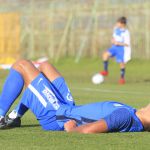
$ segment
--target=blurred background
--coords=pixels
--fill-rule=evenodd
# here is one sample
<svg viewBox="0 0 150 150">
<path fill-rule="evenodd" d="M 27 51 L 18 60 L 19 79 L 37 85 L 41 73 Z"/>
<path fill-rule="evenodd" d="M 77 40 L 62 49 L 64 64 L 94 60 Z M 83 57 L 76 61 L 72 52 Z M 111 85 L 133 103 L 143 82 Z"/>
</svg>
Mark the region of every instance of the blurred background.
<svg viewBox="0 0 150 150">
<path fill-rule="evenodd" d="M 128 25 L 132 39 L 133 58 L 150 59 L 150 0 L 0 0 L 0 63 L 12 63 L 15 59 L 20 57 L 23 58 L 34 59 L 47 56 L 52 60 L 57 61 L 61 58 L 69 57 L 73 58 L 75 62 L 79 62 L 81 58 L 86 57 L 92 58 L 99 57 L 102 51 L 106 50 L 110 45 L 110 40 L 114 24 L 117 18 L 121 16 L 125 16 L 129 19 Z"/>
</svg>

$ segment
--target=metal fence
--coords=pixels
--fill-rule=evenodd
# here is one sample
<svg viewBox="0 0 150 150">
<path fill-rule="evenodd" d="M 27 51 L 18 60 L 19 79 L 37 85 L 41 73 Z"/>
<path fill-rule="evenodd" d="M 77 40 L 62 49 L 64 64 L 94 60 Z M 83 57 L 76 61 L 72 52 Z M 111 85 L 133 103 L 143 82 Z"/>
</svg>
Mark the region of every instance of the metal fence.
<svg viewBox="0 0 150 150">
<path fill-rule="evenodd" d="M 150 59 L 150 0 L 105 0 L 48 0 L 17 0 L 13 1 L 7 0 L 0 0 L 0 12 L 3 13 L 14 12 L 19 14 L 20 18 L 20 26 L 21 30 L 20 34 L 20 38 L 18 41 L 20 46 L 19 51 L 22 57 L 29 58 L 35 58 L 45 56 L 57 61 L 61 57 L 74 57 L 77 63 L 81 58 L 85 56 L 90 57 L 98 57 L 102 51 L 107 49 L 110 45 L 110 40 L 112 33 L 113 26 L 117 18 L 121 16 L 126 16 L 129 21 L 128 26 L 131 33 L 132 41 L 132 49 L 134 58 L 143 58 Z"/>
</svg>

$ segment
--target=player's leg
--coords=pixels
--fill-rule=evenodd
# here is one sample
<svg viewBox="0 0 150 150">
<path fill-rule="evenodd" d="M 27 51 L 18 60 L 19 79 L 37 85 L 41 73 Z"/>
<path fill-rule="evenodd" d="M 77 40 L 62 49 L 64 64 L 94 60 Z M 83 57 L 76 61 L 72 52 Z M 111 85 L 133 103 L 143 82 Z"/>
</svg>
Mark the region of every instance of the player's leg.
<svg viewBox="0 0 150 150">
<path fill-rule="evenodd" d="M 50 82 L 48 83 L 51 85 L 50 90 L 51 90 L 56 93 L 60 93 L 61 97 L 59 97 L 60 102 L 62 98 L 63 103 L 66 102 L 68 104 L 73 105 L 74 103 L 74 102 L 71 98 L 71 93 L 69 96 L 68 88 L 63 77 L 61 75 L 52 65 L 47 62 L 44 63 L 39 66 L 40 73 L 41 71 L 47 79 L 49 79 Z M 13 127 L 17 127 L 21 125 L 18 123 L 21 123 L 20 117 L 22 117 L 26 111 L 27 111 L 29 106 L 26 105 L 27 101 L 27 98 L 22 98 L 19 104 L 8 116 L 8 126 Z M 41 84 L 46 80 L 41 76 L 40 78 L 44 79 L 42 80 L 39 79 L 38 83 Z M 67 95 L 70 99 L 68 101 L 63 97 L 66 97 Z M 33 84 L 32 86 L 37 90 L 40 86 L 39 84 L 38 87 L 37 89 Z M 40 89 L 38 92 L 40 93 Z M 41 82 L 39 82 L 40 80 Z M 48 85 L 47 87 L 49 87 Z M 27 97 L 29 97 L 28 95 Z"/>
<path fill-rule="evenodd" d="M 6 127 L 12 128 L 16 127 L 20 127 L 21 125 L 21 119 L 23 115 L 27 112 L 29 108 L 26 104 L 26 102 L 28 98 L 31 100 L 33 98 L 29 98 L 30 97 L 26 94 L 27 92 L 27 90 L 24 91 L 26 92 L 24 92 L 22 97 L 19 103 L 15 109 L 8 114 L 9 115 L 5 117 Z"/>
<path fill-rule="evenodd" d="M 6 119 L 7 126 L 12 128 L 13 127 L 20 127 L 21 125 L 21 119 L 26 112 L 28 111 L 28 107 L 26 105 L 25 106 L 21 100 L 17 106 L 16 106 L 14 110 L 13 110 L 8 114 L 9 115 L 5 117 L 5 121 Z"/>
<path fill-rule="evenodd" d="M 123 63 L 120 63 L 120 78 L 119 83 L 121 84 L 125 84 L 125 63 L 121 62 Z"/>
<path fill-rule="evenodd" d="M 47 63 L 49 62 L 45 62 L 41 64 L 40 64 L 39 68 L 38 68 L 40 72 L 42 72 L 51 82 L 58 78 L 59 77 L 61 77 L 61 75 L 57 69 L 51 64 Z"/>
<path fill-rule="evenodd" d="M 20 94 L 23 88 L 25 82 L 26 87 L 39 73 L 39 71 L 35 68 L 31 62 L 24 60 L 19 60 L 21 61 L 17 61 L 12 67 L 10 73 L 7 78 L 5 83 L 4 86 L 0 99 L 0 115 L 2 119 L 0 120 L 5 120 L 3 119 L 13 102 L 15 101 Z"/>
<path fill-rule="evenodd" d="M 21 118 L 26 112 L 29 109 L 23 104 L 22 99 L 17 106 L 16 106 L 14 110 L 13 109 L 9 115 L 8 114 L 9 125 L 12 126 L 14 126 L 12 125 L 17 123 L 14 123 L 20 119 L 16 119 L 18 118 Z M 38 68 L 39 71 L 41 72 L 52 82 L 57 78 L 61 76 L 61 74 L 55 69 L 57 68 L 55 68 L 47 62 L 43 62 L 45 63 L 40 64 Z"/>
<path fill-rule="evenodd" d="M 26 86 L 40 73 L 38 69 L 36 69 L 30 61 L 24 60 L 23 60 L 16 62 L 13 66 L 13 68 L 19 69 L 22 74 L 23 75 L 25 79 L 24 78 L 26 85 Z M 20 118 L 27 112 L 28 108 L 28 107 L 25 106 L 22 102 L 21 100 L 20 102 L 15 108 L 7 117 L 7 124 L 12 127 L 16 127 L 20 126 L 21 123 Z"/>
<path fill-rule="evenodd" d="M 115 51 L 114 47 L 111 47 L 110 49 L 104 52 L 102 57 L 103 61 L 104 70 L 101 72 L 99 73 L 102 74 L 103 76 L 107 76 L 108 74 L 108 68 L 109 62 L 109 58 L 115 56 Z"/>
<path fill-rule="evenodd" d="M 14 68 L 17 70 L 18 69 L 21 73 L 24 79 L 26 87 L 27 86 L 36 78 L 36 76 L 40 73 L 39 70 L 29 61 L 25 60 L 21 60 L 17 62 L 11 67 Z M 13 116 L 19 115 L 18 116 L 20 117 L 24 115 L 24 114 L 28 109 L 27 107 L 20 102 L 17 106 L 12 112 L 9 116 L 13 118 Z"/>
<path fill-rule="evenodd" d="M 124 47 L 123 46 L 119 46 L 118 48 L 117 46 L 116 53 L 116 60 L 118 64 L 119 62 L 120 68 L 120 77 L 119 84 L 125 84 L 125 69 L 124 56 Z"/>
<path fill-rule="evenodd" d="M 13 69 L 19 72 L 22 76 L 23 77 L 26 88 L 39 74 L 41 72 L 33 65 L 31 61 L 25 60 L 20 60 L 16 62 L 12 67 Z"/>
<path fill-rule="evenodd" d="M 103 76 L 107 76 L 108 74 L 108 65 L 109 61 L 108 63 L 110 57 L 110 53 L 107 51 L 105 51 L 102 56 L 103 61 L 103 65 L 104 69 L 101 73 Z"/>
<path fill-rule="evenodd" d="M 74 105 L 75 103 L 73 99 L 72 95 L 65 80 L 59 72 L 53 65 L 48 63 L 49 62 L 46 62 L 42 63 L 39 67 L 40 72 L 42 72 L 47 78 L 51 83 L 52 87 L 51 87 L 54 93 L 58 96 L 59 96 L 59 100 L 70 105 Z"/>
<path fill-rule="evenodd" d="M 10 112 L 8 116 L 8 119 L 11 120 L 10 123 L 11 125 L 11 121 L 13 124 L 13 119 L 15 123 L 16 118 L 21 118 L 28 110 L 28 109 L 22 102 L 21 100 L 20 102 L 15 108 L 15 109 Z M 39 72 L 40 70 L 39 65 L 38 67 Z"/>
<path fill-rule="evenodd" d="M 49 65 L 49 68 L 46 64 L 48 63 L 45 63 L 39 67 L 41 73 L 30 83 L 24 93 L 19 105 L 21 104 L 21 107 L 24 106 L 28 109 L 29 108 L 36 117 L 39 122 L 43 128 L 43 129 L 48 130 L 60 130 L 60 129 L 55 119 L 56 111 L 60 106 L 60 103 L 52 89 L 52 85 L 50 81 L 48 81 L 51 79 L 53 83 L 53 81 L 60 77 L 60 74 L 55 72 L 56 69 L 54 67 L 54 71 L 52 66 L 53 65 Z M 45 75 L 47 72 L 47 70 L 50 70 L 49 80 L 47 79 L 49 78 Z M 17 112 L 20 116 L 20 113 L 22 116 L 22 110 L 18 109 Z M 12 121 L 12 122 L 8 125 L 12 127 L 12 125 L 11 123 L 15 123 Z M 46 69 L 45 73 L 44 75 L 44 68 Z M 52 71 L 52 75 L 51 73 Z M 14 116 L 13 114 L 12 116 Z M 19 117 L 18 115 L 17 117 Z"/>
<path fill-rule="evenodd" d="M 17 99 L 17 98 L 20 94 L 23 88 L 24 84 L 24 80 L 21 74 L 16 70 L 12 68 L 9 73 L 8 77 L 7 77 L 5 82 L 3 88 L 0 98 L 0 128 L 6 127 L 5 126 L 5 122 L 4 117 L 7 112 L 15 99 Z"/>
<path fill-rule="evenodd" d="M 45 74 L 46 77 L 51 81 L 52 81 L 61 76 L 59 72 L 51 65 L 49 64 L 48 66 L 48 62 L 45 62 L 41 64 L 40 65 L 38 68 L 38 70 L 44 74 Z M 26 112 L 28 109 L 22 102 L 21 100 L 20 102 L 10 114 L 8 116 L 10 121 L 11 120 L 12 120 L 11 123 L 13 120 L 14 119 L 19 118 L 23 116 Z"/>
</svg>

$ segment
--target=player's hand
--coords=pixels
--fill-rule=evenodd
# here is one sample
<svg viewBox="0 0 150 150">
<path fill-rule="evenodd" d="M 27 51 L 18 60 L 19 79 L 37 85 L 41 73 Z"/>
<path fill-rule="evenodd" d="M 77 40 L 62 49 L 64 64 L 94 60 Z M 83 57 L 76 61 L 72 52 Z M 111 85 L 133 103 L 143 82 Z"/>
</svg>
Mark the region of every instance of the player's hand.
<svg viewBox="0 0 150 150">
<path fill-rule="evenodd" d="M 114 45 L 119 46 L 129 46 L 127 44 L 115 41 L 114 40 Z"/>
<path fill-rule="evenodd" d="M 76 122 L 77 121 L 71 120 L 67 122 L 64 124 L 65 131 L 70 132 L 73 128 L 77 127 Z"/>
<path fill-rule="evenodd" d="M 120 45 L 119 41 L 118 43 L 113 37 L 111 41 L 113 43 L 111 44 L 118 46 L 116 45 Z"/>
<path fill-rule="evenodd" d="M 112 38 L 111 43 L 115 45 L 116 42 L 114 38 Z"/>
<path fill-rule="evenodd" d="M 116 45 L 119 45 L 119 43 L 115 41 L 114 44 L 114 45 L 118 46 Z"/>
</svg>

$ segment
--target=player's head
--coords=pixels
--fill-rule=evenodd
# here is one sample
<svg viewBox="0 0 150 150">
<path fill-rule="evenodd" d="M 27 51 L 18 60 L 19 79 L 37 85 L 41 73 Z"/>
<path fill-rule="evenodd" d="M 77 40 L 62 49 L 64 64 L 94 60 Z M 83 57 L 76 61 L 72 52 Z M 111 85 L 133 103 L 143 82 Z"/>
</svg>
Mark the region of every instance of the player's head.
<svg viewBox="0 0 150 150">
<path fill-rule="evenodd" d="M 117 21 L 116 26 L 120 28 L 122 28 L 126 26 L 127 24 L 127 18 L 123 16 L 124 17 L 120 17 Z"/>
<path fill-rule="evenodd" d="M 150 104 L 145 107 L 139 110 L 138 113 L 140 114 L 139 117 L 142 122 L 145 129 L 145 130 L 150 132 Z"/>
</svg>

